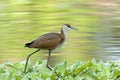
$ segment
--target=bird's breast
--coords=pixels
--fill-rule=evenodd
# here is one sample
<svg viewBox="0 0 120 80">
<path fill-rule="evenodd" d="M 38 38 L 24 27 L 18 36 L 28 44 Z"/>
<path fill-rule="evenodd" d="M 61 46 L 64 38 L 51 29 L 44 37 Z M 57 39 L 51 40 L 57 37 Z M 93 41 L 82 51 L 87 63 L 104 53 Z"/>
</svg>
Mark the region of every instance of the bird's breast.
<svg viewBox="0 0 120 80">
<path fill-rule="evenodd" d="M 56 49 L 59 48 L 65 44 L 66 44 L 66 39 L 62 41 L 56 48 Z"/>
</svg>

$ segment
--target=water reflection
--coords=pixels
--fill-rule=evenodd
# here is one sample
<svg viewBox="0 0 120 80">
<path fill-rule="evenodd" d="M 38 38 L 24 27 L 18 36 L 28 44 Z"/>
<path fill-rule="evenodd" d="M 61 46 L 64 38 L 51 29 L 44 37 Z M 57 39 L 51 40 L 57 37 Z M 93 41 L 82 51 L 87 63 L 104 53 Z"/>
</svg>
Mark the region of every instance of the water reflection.
<svg viewBox="0 0 120 80">
<path fill-rule="evenodd" d="M 24 48 L 24 44 L 31 41 L 35 39 L 39 36 L 48 32 L 60 32 L 60 29 L 63 24 L 68 23 L 75 26 L 80 30 L 79 32 L 75 32 L 73 31 L 69 32 L 67 44 L 65 45 L 60 49 L 56 51 L 52 54 L 51 61 L 51 65 L 53 65 L 59 62 L 66 60 L 71 64 L 77 60 L 87 61 L 93 58 L 107 60 L 120 60 L 120 29 L 119 18 L 120 20 L 120 10 L 119 1 L 111 1 L 111 2 L 106 0 L 102 1 L 94 1 L 76 0 L 72 2 L 70 1 L 63 1 L 59 0 L 55 1 L 35 1 L 37 2 L 27 0 L 17 1 L 12 0 L 14 1 L 1 1 L 0 4 L 0 26 L 1 24 L 0 31 L 0 62 L 1 64 L 7 60 L 9 60 L 12 62 L 18 62 L 23 61 L 25 60 L 27 55 L 35 50 L 36 49 L 32 49 Z M 38 59 L 47 59 L 48 53 L 43 51 L 40 51 L 31 57 L 33 63 Z"/>
</svg>

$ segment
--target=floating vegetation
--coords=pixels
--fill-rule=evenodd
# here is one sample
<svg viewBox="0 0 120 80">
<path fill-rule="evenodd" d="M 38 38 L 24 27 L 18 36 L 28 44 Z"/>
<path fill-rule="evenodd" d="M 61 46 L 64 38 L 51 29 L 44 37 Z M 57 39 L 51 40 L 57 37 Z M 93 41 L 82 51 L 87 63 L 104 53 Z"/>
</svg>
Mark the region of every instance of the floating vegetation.
<svg viewBox="0 0 120 80">
<path fill-rule="evenodd" d="M 67 66 L 67 61 L 65 61 L 62 63 L 56 64 L 51 72 L 47 67 L 46 69 L 46 65 L 47 61 L 46 60 L 42 60 L 44 61 L 39 60 L 34 64 L 36 65 L 31 65 L 30 60 L 29 63 L 27 71 L 26 75 L 23 71 L 25 63 L 23 62 L 14 63 L 14 64 L 7 61 L 7 62 L 1 65 L 0 66 L 0 80 L 120 80 L 120 63 L 119 61 L 115 62 L 107 62 L 99 61 L 97 62 L 94 58 L 93 60 L 85 62 L 77 61 L 73 64 L 71 66 Z"/>
</svg>

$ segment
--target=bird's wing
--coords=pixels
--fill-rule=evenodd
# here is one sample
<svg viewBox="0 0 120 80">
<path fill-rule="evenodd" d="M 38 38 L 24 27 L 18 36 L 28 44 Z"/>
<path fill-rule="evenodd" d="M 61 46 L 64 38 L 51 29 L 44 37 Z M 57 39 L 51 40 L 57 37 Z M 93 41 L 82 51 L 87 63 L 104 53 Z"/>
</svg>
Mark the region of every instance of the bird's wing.
<svg viewBox="0 0 120 80">
<path fill-rule="evenodd" d="M 39 37 L 38 39 L 34 40 L 34 42 L 29 46 L 33 48 L 47 49 L 53 49 L 57 47 L 62 41 L 63 40 L 61 36 L 59 35 L 61 34 L 55 33 L 49 33 L 45 34 Z"/>
</svg>

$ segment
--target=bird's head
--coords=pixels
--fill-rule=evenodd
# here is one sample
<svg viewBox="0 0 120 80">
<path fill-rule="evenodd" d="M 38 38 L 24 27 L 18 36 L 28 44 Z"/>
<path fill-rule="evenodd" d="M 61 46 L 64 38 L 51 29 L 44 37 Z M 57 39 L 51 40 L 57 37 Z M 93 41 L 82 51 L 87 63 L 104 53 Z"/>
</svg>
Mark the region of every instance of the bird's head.
<svg viewBox="0 0 120 80">
<path fill-rule="evenodd" d="M 70 30 L 77 30 L 78 32 L 78 29 L 73 27 L 69 24 L 64 24 L 62 28 L 63 32 L 65 32 L 65 33 L 69 31 Z"/>
</svg>

